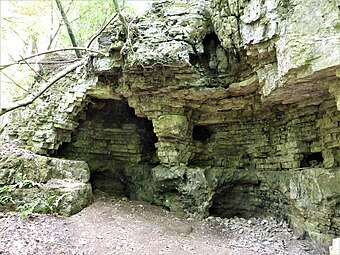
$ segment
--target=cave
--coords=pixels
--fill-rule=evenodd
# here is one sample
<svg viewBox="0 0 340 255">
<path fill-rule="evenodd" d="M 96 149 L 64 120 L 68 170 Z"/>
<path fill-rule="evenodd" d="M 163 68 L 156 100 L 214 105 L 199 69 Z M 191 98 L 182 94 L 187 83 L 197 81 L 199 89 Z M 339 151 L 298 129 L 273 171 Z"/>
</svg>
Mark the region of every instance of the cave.
<svg viewBox="0 0 340 255">
<path fill-rule="evenodd" d="M 208 33 L 204 38 L 202 44 L 203 42 L 203 52 L 194 54 L 192 53 L 189 54 L 190 62 L 193 66 L 198 65 L 202 65 L 203 68 L 207 70 L 211 70 L 217 68 L 212 63 L 208 63 L 215 57 L 216 53 L 216 49 L 219 44 L 220 46 L 220 41 L 215 33 Z"/>
<path fill-rule="evenodd" d="M 216 69 L 216 62 L 214 63 L 216 56 L 216 50 L 219 45 L 220 45 L 220 41 L 215 33 L 213 32 L 214 33 L 209 33 L 204 37 L 203 42 L 204 52 L 202 56 L 201 63 L 203 64 L 207 64 L 207 66 L 206 67 L 211 70 Z"/>
<path fill-rule="evenodd" d="M 73 131 L 70 142 L 62 144 L 58 151 L 58 155 L 63 158 L 87 161 L 91 174 L 90 180 L 93 189 L 112 194 L 128 196 L 133 188 L 130 184 L 131 173 L 130 175 L 126 172 L 135 169 L 138 171 L 138 166 L 148 166 L 157 163 L 155 143 L 157 142 L 157 138 L 153 130 L 152 122 L 144 118 L 136 116 L 133 108 L 129 107 L 128 103 L 123 100 L 102 100 L 89 98 L 87 105 L 81 114 L 79 114 L 79 125 L 77 129 Z"/>
</svg>

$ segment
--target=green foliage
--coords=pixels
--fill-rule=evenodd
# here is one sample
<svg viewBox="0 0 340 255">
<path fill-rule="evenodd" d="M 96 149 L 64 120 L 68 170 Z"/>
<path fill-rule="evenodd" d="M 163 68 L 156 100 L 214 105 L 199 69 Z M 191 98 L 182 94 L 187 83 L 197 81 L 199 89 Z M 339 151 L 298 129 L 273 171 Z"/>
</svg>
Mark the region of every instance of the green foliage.
<svg viewBox="0 0 340 255">
<path fill-rule="evenodd" d="M 31 187 L 39 186 L 39 183 L 38 183 L 27 178 L 25 174 L 18 174 L 16 177 L 17 184 L 16 182 L 15 187 L 20 188 L 18 189 L 23 188 L 33 188 Z"/>
<path fill-rule="evenodd" d="M 1 59 L 2 64 L 10 62 L 35 53 L 44 51 L 50 48 L 59 48 L 72 46 L 64 23 L 54 0 L 25 1 L 19 0 L 1 1 L 1 20 L 0 24 L 1 34 Z M 105 24 L 115 11 L 114 5 L 112 0 L 74 1 L 65 0 L 61 1 L 77 41 L 78 46 L 85 46 L 91 37 Z M 0 73 L 1 77 L 1 92 L 2 104 L 7 104 L 12 101 L 26 96 L 28 92 L 35 82 L 36 72 L 41 71 L 41 66 L 32 63 L 33 59 L 29 67 L 24 64 L 5 69 L 4 74 Z M 128 1 L 118 0 L 121 7 L 123 2 L 129 3 Z M 126 6 L 125 10 L 132 12 L 130 7 Z"/>
<path fill-rule="evenodd" d="M 13 203 L 13 198 L 12 200 L 11 192 L 16 188 L 12 185 L 5 185 L 1 187 L 0 188 L 0 206 L 5 205 L 9 203 Z"/>
<path fill-rule="evenodd" d="M 55 196 L 49 197 L 48 198 L 46 194 L 40 194 L 40 193 L 31 198 L 29 202 L 25 202 L 19 206 L 17 208 L 18 213 L 20 218 L 23 218 L 28 216 L 34 212 L 48 213 L 52 212 L 54 207 L 53 205 L 53 201 L 55 198 Z M 32 188 L 38 186 L 39 188 L 39 183 L 36 182 L 27 178 L 25 174 L 18 174 L 16 178 L 17 182 L 14 186 L 16 188 Z"/>
<path fill-rule="evenodd" d="M 53 196 L 49 197 L 45 194 L 40 194 L 35 196 L 29 201 L 31 202 L 24 203 L 17 208 L 18 214 L 20 218 L 24 218 L 30 215 L 34 212 L 45 213 L 50 213 L 54 211 L 57 205 L 55 201 L 56 196 Z"/>
<path fill-rule="evenodd" d="M 57 207 L 59 203 L 62 198 L 58 198 L 56 195 L 52 195 L 44 193 L 38 193 L 32 197 L 23 197 L 22 201 L 18 201 L 14 202 L 14 191 L 17 189 L 39 187 L 39 183 L 36 182 L 29 179 L 23 174 L 18 174 L 16 177 L 16 183 L 11 185 L 4 185 L 0 187 L 0 206 L 5 206 L 10 203 L 15 204 L 20 204 L 16 209 L 20 218 L 24 218 L 28 216 L 34 212 L 45 213 L 50 213 L 54 211 Z"/>
<path fill-rule="evenodd" d="M 18 174 L 16 177 L 16 183 L 14 184 L 8 185 L 4 185 L 0 187 L 0 205 L 3 206 L 9 203 L 14 203 L 12 194 L 16 189 L 27 188 L 31 188 L 39 185 L 37 182 L 27 179 L 25 174 Z"/>
<path fill-rule="evenodd" d="M 4 47 L 10 40 L 10 44 L 6 47 L 9 47 L 8 52 L 12 53 L 11 51 L 17 50 L 21 55 L 26 55 L 28 48 L 35 42 L 37 42 L 39 35 L 48 34 L 50 29 L 47 25 L 46 22 L 49 16 L 50 10 L 49 5 L 51 1 L 27 1 L 13 0 L 9 2 L 3 3 L 2 8 L 6 7 L 8 8 L 7 12 L 2 13 L 1 39 L 5 40 Z M 14 45 L 16 49 L 12 49 Z M 16 53 L 14 57 L 18 57 Z M 20 46 L 20 49 L 16 48 Z"/>
<path fill-rule="evenodd" d="M 74 20 L 72 23 L 72 27 L 74 31 L 76 39 L 79 45 L 84 45 L 91 38 L 93 34 L 103 26 L 114 12 L 113 1 L 101 0 L 94 1 L 74 1 L 74 8 L 78 11 L 74 15 Z"/>
</svg>

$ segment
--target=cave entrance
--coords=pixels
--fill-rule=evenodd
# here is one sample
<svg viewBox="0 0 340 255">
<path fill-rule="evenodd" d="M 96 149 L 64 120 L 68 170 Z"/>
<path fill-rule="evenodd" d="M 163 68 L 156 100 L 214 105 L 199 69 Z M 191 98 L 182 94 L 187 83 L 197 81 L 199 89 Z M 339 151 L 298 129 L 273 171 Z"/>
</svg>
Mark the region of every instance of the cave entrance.
<svg viewBox="0 0 340 255">
<path fill-rule="evenodd" d="M 213 216 L 225 218 L 231 218 L 236 216 L 248 219 L 252 217 L 257 217 L 261 216 L 265 213 L 263 201 L 260 196 L 259 185 L 258 183 L 251 183 L 237 182 L 233 183 L 227 184 L 217 190 L 213 198 L 212 206 L 210 207 L 209 214 Z"/>
<path fill-rule="evenodd" d="M 147 165 L 157 164 L 156 150 L 155 143 L 158 141 L 153 129 L 152 121 L 136 116 L 134 109 L 130 107 L 126 101 L 122 100 L 100 100 L 91 98 L 83 112 L 80 115 L 79 125 L 77 129 L 73 131 L 71 138 L 71 142 L 62 144 L 57 154 L 64 158 L 87 161 L 91 172 L 91 181 L 94 190 L 97 189 L 110 194 L 116 194 L 128 196 L 132 188 L 129 176 L 134 174 L 126 172 L 132 168 L 138 170 L 138 165 L 142 168 Z"/>
</svg>

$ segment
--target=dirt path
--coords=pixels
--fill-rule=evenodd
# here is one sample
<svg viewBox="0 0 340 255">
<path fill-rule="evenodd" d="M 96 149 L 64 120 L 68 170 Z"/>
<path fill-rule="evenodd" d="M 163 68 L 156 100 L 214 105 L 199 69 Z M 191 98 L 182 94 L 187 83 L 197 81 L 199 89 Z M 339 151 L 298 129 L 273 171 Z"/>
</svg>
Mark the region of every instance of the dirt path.
<svg viewBox="0 0 340 255">
<path fill-rule="evenodd" d="M 223 219 L 211 217 L 203 221 L 187 220 L 177 218 L 165 210 L 146 203 L 117 198 L 100 198 L 87 208 L 70 218 L 65 218 L 43 215 L 34 215 L 22 221 L 13 215 L 4 215 L 0 222 L 0 254 L 12 255 L 23 254 L 42 255 L 81 254 L 92 255 L 129 254 L 144 255 L 163 254 L 234 255 L 253 255 L 257 254 L 290 255 L 327 254 L 308 240 L 298 240 L 292 233 L 285 223 L 278 223 L 272 218 L 244 220 L 239 218 Z"/>
</svg>

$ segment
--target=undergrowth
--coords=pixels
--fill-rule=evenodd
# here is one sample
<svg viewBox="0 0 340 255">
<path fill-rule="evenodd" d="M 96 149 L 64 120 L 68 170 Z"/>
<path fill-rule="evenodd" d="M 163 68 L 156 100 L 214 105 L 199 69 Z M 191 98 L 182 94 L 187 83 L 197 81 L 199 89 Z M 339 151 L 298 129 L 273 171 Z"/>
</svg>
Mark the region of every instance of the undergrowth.
<svg viewBox="0 0 340 255">
<path fill-rule="evenodd" d="M 4 208 L 16 208 L 17 213 L 20 218 L 24 218 L 30 215 L 34 212 L 45 213 L 51 213 L 56 210 L 61 198 L 58 198 L 54 195 L 50 195 L 42 193 L 38 193 L 32 197 L 22 197 L 22 199 L 18 201 L 15 192 L 18 189 L 24 189 L 36 187 L 41 187 L 40 183 L 34 181 L 27 178 L 26 175 L 19 175 L 15 178 L 16 180 L 16 184 L 4 185 L 0 186 L 0 206 Z"/>
</svg>

